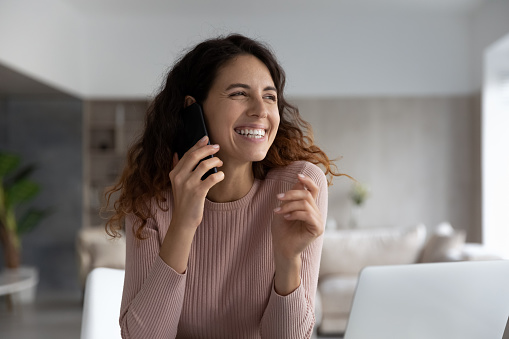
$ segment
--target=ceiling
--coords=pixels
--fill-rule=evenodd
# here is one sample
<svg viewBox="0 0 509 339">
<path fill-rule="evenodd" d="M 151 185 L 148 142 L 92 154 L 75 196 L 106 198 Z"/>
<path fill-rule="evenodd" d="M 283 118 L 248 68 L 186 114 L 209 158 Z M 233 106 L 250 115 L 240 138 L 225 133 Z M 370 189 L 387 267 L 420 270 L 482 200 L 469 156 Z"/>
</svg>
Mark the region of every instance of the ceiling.
<svg viewBox="0 0 509 339">
<path fill-rule="evenodd" d="M 41 95 L 62 96 L 66 96 L 68 95 L 54 88 L 40 82 L 34 79 L 16 71 L 4 65 L 0 64 L 0 96 L 26 96 Z"/>
<path fill-rule="evenodd" d="M 316 8 L 339 9 L 345 6 L 361 6 L 372 9 L 382 8 L 389 10 L 403 7 L 418 10 L 449 11 L 456 11 L 460 13 L 471 13 L 484 4 L 493 0 L 316 0 L 312 1 L 306 0 L 259 0 L 255 2 L 240 2 L 236 0 L 217 0 L 213 1 L 203 0 L 121 0 L 62 0 L 72 8 L 82 13 L 85 19 L 90 19 L 97 15 L 105 15 L 109 16 L 128 15 L 132 16 L 143 15 L 163 15 L 176 12 L 199 13 L 212 16 L 227 13 L 231 15 L 254 11 L 282 11 L 290 9 L 307 11 Z M 62 95 L 62 92 L 0 64 L 0 95 Z"/>
<path fill-rule="evenodd" d="M 101 0 L 62 0 L 74 7 L 87 13 L 130 14 L 138 15 L 143 14 L 154 14 L 159 15 L 168 12 L 184 11 L 189 12 L 205 12 L 211 16 L 222 13 L 226 10 L 242 12 L 247 9 L 259 8 L 266 11 L 277 9 L 283 10 L 296 9 L 302 9 L 309 10 L 320 7 L 326 7 L 331 9 L 354 6 L 371 7 L 399 8 L 404 7 L 419 10 L 430 10 L 449 11 L 470 12 L 475 10 L 483 4 L 494 0 L 312 0 L 264 0 L 250 1 L 228 0 L 170 0 L 111 0 L 107 1 Z"/>
</svg>

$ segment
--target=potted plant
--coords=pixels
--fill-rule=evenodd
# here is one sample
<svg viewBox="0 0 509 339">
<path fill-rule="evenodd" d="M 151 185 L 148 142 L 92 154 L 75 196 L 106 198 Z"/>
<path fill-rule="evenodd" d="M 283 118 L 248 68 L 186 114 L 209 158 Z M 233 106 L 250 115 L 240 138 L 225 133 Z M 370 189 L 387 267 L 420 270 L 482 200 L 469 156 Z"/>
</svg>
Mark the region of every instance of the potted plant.
<svg viewBox="0 0 509 339">
<path fill-rule="evenodd" d="M 35 165 L 31 164 L 20 168 L 21 157 L 17 155 L 4 152 L 0 152 L 0 242 L 3 248 L 5 263 L 6 268 L 19 268 L 21 259 L 21 244 L 20 237 L 25 233 L 31 230 L 50 212 L 49 209 L 39 209 L 25 205 L 38 195 L 41 187 L 35 182 L 29 178 L 35 169 Z"/>
<path fill-rule="evenodd" d="M 34 267 L 21 267 L 21 236 L 35 227 L 50 211 L 49 209 L 39 209 L 32 207 L 28 204 L 40 192 L 40 185 L 28 178 L 36 167 L 32 164 L 20 168 L 21 158 L 17 155 L 0 151 L 0 243 L 3 249 L 6 270 L 0 272 L 3 281 L 9 282 L 8 303 L 11 309 L 13 302 L 22 304 L 33 302 L 38 281 L 38 270 Z"/>
<path fill-rule="evenodd" d="M 369 196 L 369 190 L 367 186 L 359 182 L 355 182 L 352 187 L 350 194 L 350 198 L 353 205 L 352 205 L 349 225 L 351 228 L 355 228 L 359 226 L 358 221 L 362 207 Z"/>
</svg>

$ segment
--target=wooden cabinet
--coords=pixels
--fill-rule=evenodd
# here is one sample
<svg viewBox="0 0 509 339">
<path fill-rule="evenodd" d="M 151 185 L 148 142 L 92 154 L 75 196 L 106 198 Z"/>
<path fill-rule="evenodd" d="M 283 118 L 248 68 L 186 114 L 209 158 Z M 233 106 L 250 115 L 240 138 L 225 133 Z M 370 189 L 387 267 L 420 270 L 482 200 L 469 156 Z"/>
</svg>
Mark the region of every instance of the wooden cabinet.
<svg viewBox="0 0 509 339">
<path fill-rule="evenodd" d="M 135 101 L 93 100 L 84 102 L 83 127 L 83 148 L 83 178 L 83 227 L 97 226 L 105 224 L 108 213 L 99 213 L 104 205 L 104 193 L 106 188 L 114 184 L 118 178 L 125 164 L 128 148 L 141 133 L 144 125 L 144 118 L 150 101 L 140 100 Z"/>
</svg>

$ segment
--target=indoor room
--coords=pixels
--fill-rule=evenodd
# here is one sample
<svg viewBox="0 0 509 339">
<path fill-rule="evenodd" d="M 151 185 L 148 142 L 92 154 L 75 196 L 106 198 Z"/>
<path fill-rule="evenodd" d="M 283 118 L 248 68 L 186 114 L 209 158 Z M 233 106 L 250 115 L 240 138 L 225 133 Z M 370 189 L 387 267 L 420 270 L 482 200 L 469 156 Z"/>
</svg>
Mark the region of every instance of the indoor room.
<svg viewBox="0 0 509 339">
<path fill-rule="evenodd" d="M 509 185 L 507 147 L 509 140 L 509 0 L 321 0 L 313 1 L 261 0 L 256 2 L 155 0 L 45 0 L 0 0 L 0 289 L 0 338 L 98 338 L 86 312 L 115 319 L 109 326 L 120 339 L 119 316 L 129 243 L 123 228 L 115 239 L 105 232 L 106 221 L 113 216 L 112 204 L 106 205 L 105 192 L 118 183 L 126 164 L 128 151 L 145 131 L 145 119 L 175 62 L 203 40 L 238 33 L 267 45 L 286 74 L 285 98 L 312 127 L 305 132 L 332 162 L 336 174 L 323 194 L 327 199 L 321 210 L 318 261 L 307 298 L 308 308 L 312 306 L 312 338 L 344 338 L 361 272 L 369 266 L 427 266 L 420 264 L 497 262 L 509 260 L 509 211 L 505 202 Z M 105 303 L 91 312 L 90 272 L 103 272 L 99 279 Z M 112 191 L 112 202 L 120 197 L 119 191 Z"/>
</svg>

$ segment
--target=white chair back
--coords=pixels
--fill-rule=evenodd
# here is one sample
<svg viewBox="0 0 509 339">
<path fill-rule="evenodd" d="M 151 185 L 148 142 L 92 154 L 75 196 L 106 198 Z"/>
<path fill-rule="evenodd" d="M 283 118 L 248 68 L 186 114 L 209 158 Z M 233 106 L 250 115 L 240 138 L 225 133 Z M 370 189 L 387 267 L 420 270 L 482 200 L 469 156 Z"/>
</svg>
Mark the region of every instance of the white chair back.
<svg viewBox="0 0 509 339">
<path fill-rule="evenodd" d="M 119 320 L 119 316 L 124 279 L 124 270 L 107 268 L 95 268 L 89 274 L 86 281 L 83 310 L 81 332 L 81 339 L 121 339 Z"/>
</svg>

